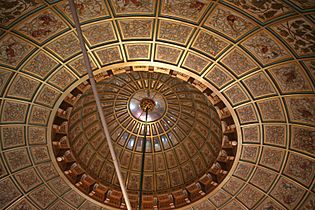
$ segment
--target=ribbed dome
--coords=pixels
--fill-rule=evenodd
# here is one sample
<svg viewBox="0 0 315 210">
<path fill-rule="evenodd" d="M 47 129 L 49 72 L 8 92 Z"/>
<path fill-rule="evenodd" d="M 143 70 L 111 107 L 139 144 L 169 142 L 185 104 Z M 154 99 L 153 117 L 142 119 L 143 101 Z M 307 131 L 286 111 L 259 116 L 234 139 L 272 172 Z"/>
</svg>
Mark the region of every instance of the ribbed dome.
<svg viewBox="0 0 315 210">
<path fill-rule="evenodd" d="M 138 101 L 148 96 L 154 100 L 157 106 L 149 114 L 152 118 L 148 121 L 144 183 L 144 192 L 152 194 L 167 192 L 185 187 L 200 178 L 214 163 L 221 149 L 222 131 L 219 117 L 214 108 L 205 96 L 197 89 L 190 84 L 179 79 L 161 73 L 133 72 L 134 73 L 117 75 L 99 82 L 97 86 L 112 139 L 115 145 L 116 153 L 120 160 L 123 174 L 126 180 L 127 189 L 133 191 L 139 191 L 141 152 L 144 130 L 144 121 L 131 112 L 137 110 L 142 113 Z M 88 89 L 75 104 L 70 116 L 68 137 L 71 149 L 79 165 L 92 177 L 104 185 L 119 189 L 118 183 L 105 137 L 103 135 L 92 91 Z"/>
</svg>

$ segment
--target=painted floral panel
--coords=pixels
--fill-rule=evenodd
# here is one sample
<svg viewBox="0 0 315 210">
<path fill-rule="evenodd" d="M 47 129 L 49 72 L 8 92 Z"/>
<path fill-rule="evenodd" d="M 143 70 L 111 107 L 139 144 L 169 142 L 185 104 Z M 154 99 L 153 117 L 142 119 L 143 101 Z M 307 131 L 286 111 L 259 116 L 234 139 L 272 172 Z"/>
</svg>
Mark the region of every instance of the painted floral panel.
<svg viewBox="0 0 315 210">
<path fill-rule="evenodd" d="M 161 20 L 160 23 L 158 38 L 161 39 L 165 40 L 182 44 L 186 44 L 190 35 L 193 30 L 194 29 L 190 26 L 182 24 L 178 22 L 172 21 Z"/>
<path fill-rule="evenodd" d="M 10 34 L 2 38 L 0 42 L 0 63 L 14 67 L 15 67 L 25 58 L 27 54 L 31 52 L 34 48 L 33 46 L 21 39 L 17 37 Z"/>
<path fill-rule="evenodd" d="M 42 6 L 43 2 L 39 0 L 13 0 L 9 1 L 1 1 L 0 4 L 0 25 L 6 26 L 13 22 L 13 21 L 29 12 L 37 7 Z"/>
<path fill-rule="evenodd" d="M 211 64 L 211 61 L 205 58 L 195 54 L 191 53 L 189 53 L 186 58 L 183 65 L 184 66 L 190 69 L 195 72 L 200 73 L 209 65 Z"/>
<path fill-rule="evenodd" d="M 180 49 L 170 47 L 163 45 L 157 45 L 156 58 L 158 60 L 160 60 L 176 64 L 177 63 L 180 56 L 182 52 L 182 50 Z"/>
<path fill-rule="evenodd" d="M 62 21 L 60 17 L 56 15 L 53 11 L 49 10 L 45 10 L 28 20 L 22 23 L 20 28 L 19 26 L 16 30 L 22 33 L 40 43 L 48 39 L 54 35 L 67 28 L 67 25 Z"/>
<path fill-rule="evenodd" d="M 121 15 L 130 14 L 151 14 L 153 13 L 153 9 L 155 2 L 155 0 L 111 0 L 112 4 L 113 4 L 114 10 L 116 14 L 123 14 Z"/>
<path fill-rule="evenodd" d="M 233 72 L 238 76 L 240 76 L 247 72 L 254 69 L 255 68 L 257 68 L 256 64 L 247 56 L 246 56 L 244 52 L 238 49 L 234 49 L 226 55 L 221 61 L 224 65 L 225 65 Z"/>
<path fill-rule="evenodd" d="M 208 5 L 209 5 L 210 1 L 204 0 L 173 0 L 171 1 L 165 0 L 162 1 L 162 6 L 161 13 L 164 15 L 173 16 L 181 18 L 190 20 L 196 22 L 198 21 L 203 14 Z"/>
<path fill-rule="evenodd" d="M 303 70 L 301 68 L 297 63 L 287 63 L 276 67 L 274 67 L 268 70 L 269 71 L 270 71 L 273 76 L 276 80 L 282 92 L 286 93 L 291 92 L 291 93 L 302 92 L 307 92 L 312 91 L 312 89 L 309 81 Z"/>
<path fill-rule="evenodd" d="M 265 65 L 277 61 L 282 60 L 289 57 L 289 54 L 281 44 L 276 42 L 270 35 L 265 32 L 261 31 L 242 43 L 242 45 L 254 55 L 261 63 Z"/>
<path fill-rule="evenodd" d="M 315 53 L 315 41 L 314 24 L 311 23 L 305 19 L 300 17 L 297 18 L 285 21 L 276 25 L 272 26 L 272 29 L 278 33 L 299 56 L 312 55 Z"/>
<path fill-rule="evenodd" d="M 232 4 L 245 11 L 262 22 L 266 22 L 280 16 L 282 16 L 290 12 L 291 11 L 290 7 L 286 5 L 283 1 L 277 0 L 261 0 L 263 1 L 257 0 L 246 0 L 248 1 L 242 0 L 228 0 L 229 3 Z"/>
<path fill-rule="evenodd" d="M 153 20 L 151 19 L 125 19 L 127 20 L 122 20 L 118 22 L 124 39 L 134 39 L 151 38 L 152 34 Z"/>
<path fill-rule="evenodd" d="M 108 42 L 115 41 L 116 39 L 115 33 L 111 22 L 103 22 L 99 24 L 86 25 L 88 26 L 82 28 L 83 33 L 87 40 L 90 44 L 91 45 L 103 44 Z"/>
<path fill-rule="evenodd" d="M 107 10 L 107 8 L 104 1 L 102 0 L 75 0 L 75 5 L 79 19 L 81 22 L 106 16 L 109 14 Z M 70 8 L 68 1 L 64 1 L 58 5 L 58 8 L 69 17 L 69 19 L 73 20 L 71 13 Z"/>
<path fill-rule="evenodd" d="M 301 183 L 306 186 L 309 187 L 313 179 L 313 176 L 315 172 L 315 163 L 314 159 L 307 158 L 304 156 L 292 153 L 290 153 L 285 167 L 284 170 L 284 174 L 285 174 Z"/>
<path fill-rule="evenodd" d="M 57 54 L 64 60 L 81 51 L 78 38 L 73 33 L 69 33 L 53 41 L 49 44 L 47 46 L 49 49 L 53 51 Z"/>
<path fill-rule="evenodd" d="M 226 35 L 235 40 L 237 39 L 251 30 L 255 27 L 255 24 L 247 18 L 246 18 L 240 14 L 233 11 L 227 8 L 222 6 L 218 6 L 211 14 L 205 23 L 205 25 Z"/>
<path fill-rule="evenodd" d="M 288 108 L 289 116 L 290 120 L 294 122 L 306 123 L 311 125 L 315 125 L 315 99 L 314 95 L 306 95 L 304 96 L 296 96 L 286 97 L 285 100 Z"/>
<path fill-rule="evenodd" d="M 298 126 L 292 126 L 291 129 L 292 134 L 291 137 L 291 143 L 290 147 L 293 149 L 300 151 L 305 152 L 314 156 L 315 156 L 315 143 L 314 145 L 315 139 L 315 130 L 314 128 Z"/>
<path fill-rule="evenodd" d="M 150 55 L 149 53 L 150 51 L 150 44 L 127 44 L 126 47 L 127 54 L 129 59 L 149 59 Z"/>
<path fill-rule="evenodd" d="M 282 177 L 278 182 L 274 188 L 271 192 L 271 195 L 281 203 L 285 205 L 288 209 L 294 209 L 299 202 L 303 197 L 304 192 L 305 190 L 299 187 L 299 186 L 288 179 Z"/>
<path fill-rule="evenodd" d="M 315 6 L 315 2 L 312 0 L 290 0 L 291 2 L 297 5 L 301 8 L 303 9 L 307 9 L 314 8 Z"/>
<path fill-rule="evenodd" d="M 52 58 L 50 56 L 43 52 L 39 52 L 39 53 L 34 56 L 34 57 L 30 59 L 22 69 L 22 71 L 26 72 L 39 77 L 42 79 L 43 79 L 48 76 L 49 73 L 56 67 L 58 63 Z"/>
<path fill-rule="evenodd" d="M 208 54 L 213 57 L 215 57 L 225 49 L 228 45 L 229 44 L 222 39 L 217 36 L 214 35 L 204 31 L 201 31 L 198 35 L 198 36 L 192 47 L 202 51 L 203 52 Z"/>
</svg>

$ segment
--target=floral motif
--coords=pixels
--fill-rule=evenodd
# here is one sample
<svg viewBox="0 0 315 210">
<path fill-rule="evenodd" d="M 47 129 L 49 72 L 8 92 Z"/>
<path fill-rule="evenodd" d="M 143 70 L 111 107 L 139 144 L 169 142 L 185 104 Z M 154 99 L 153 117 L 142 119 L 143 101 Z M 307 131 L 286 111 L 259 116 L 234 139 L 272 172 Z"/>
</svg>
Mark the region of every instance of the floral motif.
<svg viewBox="0 0 315 210">
<path fill-rule="evenodd" d="M 61 68 L 58 72 L 53 75 L 49 80 L 49 84 L 50 83 L 56 86 L 62 90 L 63 90 L 69 86 L 75 79 L 74 75 L 73 75 L 68 71 L 64 68 Z"/>
<path fill-rule="evenodd" d="M 159 33 L 158 37 L 161 39 L 169 41 L 176 42 L 182 44 L 186 44 L 187 41 L 193 29 L 193 28 L 187 25 L 181 24 L 173 21 L 169 21 L 161 20 L 160 23 Z"/>
<path fill-rule="evenodd" d="M 45 208 L 55 200 L 58 198 L 45 186 L 41 186 L 31 192 L 29 196 L 42 208 Z"/>
<path fill-rule="evenodd" d="M 276 177 L 276 173 L 272 172 L 271 170 L 265 169 L 261 167 L 259 167 L 255 172 L 250 182 L 266 192 L 267 192 L 268 188 L 269 189 L 273 182 Z"/>
<path fill-rule="evenodd" d="M 82 204 L 85 199 L 76 192 L 77 191 L 72 190 L 70 191 L 63 196 L 64 199 L 69 203 L 75 207 L 77 207 L 77 208 Z"/>
<path fill-rule="evenodd" d="M 271 195 L 281 202 L 282 203 L 289 209 L 294 209 L 295 205 L 296 206 L 303 196 L 302 195 L 304 194 L 304 190 L 292 182 L 285 178 L 281 178 L 278 182 L 274 189 L 272 190 Z"/>
<path fill-rule="evenodd" d="M 9 178 L 5 178 L 0 181 L 0 190 L 1 188 L 0 195 L 0 208 L 3 208 L 10 204 L 11 202 L 15 200 L 20 196 L 22 195 L 20 191 L 18 190 L 13 181 Z"/>
<path fill-rule="evenodd" d="M 17 29 L 18 31 L 26 34 L 34 39 L 39 42 L 42 42 L 46 40 L 50 37 L 56 34 L 61 31 L 67 27 L 65 23 L 55 14 L 50 10 L 46 10 L 33 18 L 23 23 L 21 27 Z"/>
<path fill-rule="evenodd" d="M 162 14 L 180 17 L 181 18 L 188 19 L 194 21 L 198 21 L 201 16 L 209 3 L 211 3 L 209 1 L 201 0 L 173 0 L 171 1 L 163 0 L 162 7 L 162 11 L 161 9 Z"/>
<path fill-rule="evenodd" d="M 7 83 L 9 80 L 12 74 L 13 73 L 9 71 L 5 71 L 0 69 L 0 96 L 1 96 L 3 91 L 6 87 Z"/>
<path fill-rule="evenodd" d="M 287 42 L 297 53 L 297 54 L 301 56 L 306 55 L 311 55 L 315 53 L 315 39 L 314 26 L 310 23 L 305 20 L 305 19 L 298 17 L 300 18 L 293 19 L 276 25 L 272 27 L 275 31 L 283 37 Z"/>
<path fill-rule="evenodd" d="M 244 92 L 238 84 L 236 84 L 224 91 L 224 94 L 229 98 L 233 105 L 238 104 L 238 103 L 243 102 L 247 100 L 248 100 L 248 98 Z"/>
<path fill-rule="evenodd" d="M 264 96 L 272 94 L 275 94 L 275 91 L 270 82 L 265 75 L 261 72 L 258 73 L 244 80 L 245 85 L 248 87 L 251 93 L 255 98 L 257 97 Z"/>
<path fill-rule="evenodd" d="M 254 165 L 252 164 L 240 162 L 235 170 L 233 175 L 235 175 L 235 176 L 240 178 L 244 180 L 248 180 L 247 179 L 250 175 L 254 167 Z"/>
<path fill-rule="evenodd" d="M 39 85 L 39 82 L 23 76 L 19 75 L 14 79 L 13 83 L 10 88 L 8 94 L 8 96 L 20 98 L 25 99 L 31 99 Z"/>
<path fill-rule="evenodd" d="M 25 148 L 21 148 L 19 149 L 11 150 L 7 152 L 4 153 L 4 157 L 5 156 L 10 169 L 13 172 L 32 165 L 28 155 L 27 151 Z"/>
<path fill-rule="evenodd" d="M 2 139 L 2 143 L 3 149 L 5 149 L 13 147 L 21 146 L 25 144 L 24 135 L 24 128 L 22 127 L 17 127 L 13 126 L 15 127 L 1 127 Z"/>
<path fill-rule="evenodd" d="M 221 206 L 226 202 L 231 199 L 231 196 L 223 190 L 220 190 L 212 196 L 210 198 L 211 201 L 213 202 L 215 206 L 219 207 Z"/>
<path fill-rule="evenodd" d="M 258 147 L 260 146 L 248 145 L 244 145 L 242 148 L 242 150 L 241 159 L 244 160 L 252 162 L 255 162 L 258 156 L 260 148 Z"/>
<path fill-rule="evenodd" d="M 102 64 L 104 65 L 116 62 L 123 60 L 122 59 L 120 52 L 120 48 L 117 46 L 113 47 L 111 47 L 102 49 L 97 51 L 96 53 L 101 61 Z"/>
<path fill-rule="evenodd" d="M 246 105 L 236 109 L 236 111 L 240 119 L 241 123 L 246 123 L 253 122 L 257 121 L 257 118 L 254 110 L 252 105 Z"/>
<path fill-rule="evenodd" d="M 260 161 L 260 165 L 261 164 L 268 167 L 278 171 L 278 169 L 279 171 L 284 157 L 285 151 L 281 149 L 277 149 L 272 147 L 268 147 L 266 145 L 263 149 L 262 156 Z"/>
<path fill-rule="evenodd" d="M 182 50 L 161 45 L 157 45 L 156 59 L 176 64 L 178 61 L 180 54 L 181 56 Z"/>
<path fill-rule="evenodd" d="M 244 182 L 240 179 L 232 176 L 226 183 L 223 187 L 223 189 L 233 195 L 235 195 L 240 189 L 244 184 Z"/>
<path fill-rule="evenodd" d="M 305 75 L 300 68 L 297 63 L 288 63 L 269 69 L 269 70 L 275 78 L 277 80 L 277 84 L 279 85 L 281 90 L 284 92 L 288 92 L 307 91 L 311 91 L 311 87 Z"/>
<path fill-rule="evenodd" d="M 50 160 L 49 154 L 48 150 L 46 146 L 35 146 L 30 148 L 31 154 L 33 158 L 34 163 L 38 164 L 39 163 L 45 162 L 49 160 Z"/>
<path fill-rule="evenodd" d="M 231 3 L 244 10 L 261 21 L 265 22 L 279 16 L 281 16 L 289 12 L 290 11 L 289 7 L 279 0 L 266 0 L 262 1 L 252 0 L 247 1 L 241 0 L 227 0 Z"/>
<path fill-rule="evenodd" d="M 313 0 L 291 0 L 291 2 L 297 5 L 301 8 L 303 9 L 314 8 L 315 6 L 315 4 Z"/>
<path fill-rule="evenodd" d="M 315 209 L 315 194 L 311 192 L 310 192 L 307 197 L 307 198 L 300 207 L 301 210 L 304 210 Z"/>
<path fill-rule="evenodd" d="M 58 54 L 64 60 L 68 58 L 74 54 L 79 52 L 81 51 L 78 39 L 77 38 L 73 33 L 71 33 L 56 39 L 58 40 L 55 40 L 47 46 L 50 49 Z"/>
<path fill-rule="evenodd" d="M 221 88 L 223 86 L 227 84 L 233 80 L 232 78 L 227 72 L 216 66 L 210 70 L 209 73 L 207 73 L 205 77 L 210 80 L 210 82 L 214 83 L 217 87 Z"/>
<path fill-rule="evenodd" d="M 237 197 L 240 201 L 246 205 L 249 209 L 253 209 L 251 208 L 262 198 L 264 194 L 263 193 L 259 191 L 255 188 L 250 185 L 247 185 L 240 193 Z"/>
<path fill-rule="evenodd" d="M 216 8 L 216 9 L 207 20 L 205 24 L 207 26 L 208 26 L 213 29 L 223 33 L 233 38 L 234 40 L 245 34 L 254 28 L 254 24 L 250 21 L 242 16 L 236 13 L 231 10 L 221 6 L 220 6 Z"/>
<path fill-rule="evenodd" d="M 63 194 L 71 189 L 69 185 L 64 181 L 64 179 L 59 176 L 59 177 L 54 178 L 53 180 L 49 181 L 49 183 L 48 183 L 53 190 L 60 196 L 63 195 Z"/>
<path fill-rule="evenodd" d="M 124 39 L 132 39 L 147 38 L 151 38 L 152 32 L 153 20 L 149 19 L 130 19 L 126 20 L 123 20 L 119 21 L 119 23 L 122 33 Z"/>
<path fill-rule="evenodd" d="M 314 167 L 315 161 L 311 159 L 303 157 L 303 156 L 292 153 L 293 154 L 290 154 L 284 170 L 284 173 L 289 176 L 303 184 L 307 186 L 309 186 L 311 183 L 315 169 Z"/>
<path fill-rule="evenodd" d="M 80 22 L 85 21 L 108 15 L 108 12 L 104 1 L 100 0 L 75 0 L 75 5 L 78 15 Z M 69 3 L 66 1 L 67 2 L 62 2 L 60 6 L 59 4 L 58 6 L 66 15 L 72 19 Z"/>
<path fill-rule="evenodd" d="M 282 45 L 278 44 L 270 35 L 265 32 L 260 32 L 253 36 L 244 42 L 243 45 L 260 60 L 263 64 L 267 64 L 271 63 L 275 61 L 281 60 L 288 57 L 289 55 Z"/>
<path fill-rule="evenodd" d="M 41 1 L 39 0 L 12 0 L 10 1 L 1 1 L 0 4 L 0 24 L 3 25 L 7 25 L 11 22 L 35 8 L 39 6 Z"/>
<path fill-rule="evenodd" d="M 141 58 L 144 59 L 148 59 L 150 55 L 149 56 L 149 51 L 150 45 L 148 44 L 129 44 L 125 45 L 127 49 L 128 58 L 131 59 L 137 59 Z"/>
<path fill-rule="evenodd" d="M 243 134 L 243 142 L 259 143 L 260 141 L 260 136 L 259 127 L 257 126 L 247 126 L 242 128 Z"/>
<path fill-rule="evenodd" d="M 41 52 L 36 55 L 30 60 L 27 63 L 23 68 L 22 70 L 31 74 L 38 76 L 43 79 L 56 67 L 58 63 L 53 59 L 45 53 Z"/>
<path fill-rule="evenodd" d="M 264 143 L 269 144 L 281 146 L 285 146 L 286 142 L 286 137 L 285 132 L 286 134 L 286 127 L 281 125 L 265 125 L 264 128 L 265 134 L 264 139 Z"/>
<path fill-rule="evenodd" d="M 200 32 L 194 44 L 193 43 L 193 47 L 206 53 L 210 55 L 211 56 L 216 57 L 228 44 L 219 38 L 209 33 L 203 31 L 201 32 Z"/>
<path fill-rule="evenodd" d="M 50 111 L 49 109 L 37 106 L 33 106 L 31 113 L 31 115 L 29 121 L 31 124 L 35 124 L 46 125 L 48 120 L 49 114 L 50 116 Z"/>
<path fill-rule="evenodd" d="M 153 0 L 112 0 L 116 14 L 125 14 L 144 13 L 152 13 L 153 11 Z"/>
<path fill-rule="evenodd" d="M 227 55 L 222 59 L 222 63 L 224 64 L 230 69 L 237 75 L 239 76 L 255 68 L 256 68 L 256 66 L 252 60 L 250 60 L 246 55 L 245 57 L 245 53 L 237 49 L 235 49 Z"/>
<path fill-rule="evenodd" d="M 266 198 L 258 208 L 258 209 L 273 210 L 281 210 L 284 208 L 278 205 L 280 204 L 278 204 L 274 201 L 269 198 Z"/>
<path fill-rule="evenodd" d="M 46 142 L 46 129 L 45 127 L 29 126 L 28 129 L 28 143 L 31 144 L 45 144 Z"/>
<path fill-rule="evenodd" d="M 27 104 L 20 103 L 16 102 L 6 101 L 2 112 L 2 121 L 5 122 L 19 122 L 23 123 L 24 122 L 26 117 L 26 113 L 28 106 Z"/>
<path fill-rule="evenodd" d="M 258 102 L 258 106 L 260 110 L 262 117 L 263 121 L 283 121 L 285 120 L 282 107 L 281 106 L 280 101 L 276 99 L 269 99 L 264 101 Z"/>
<path fill-rule="evenodd" d="M 69 65 L 77 74 L 78 72 L 79 76 L 83 76 L 83 75 L 87 74 L 87 69 L 86 69 L 84 60 L 82 56 L 80 56 L 80 57 L 70 62 L 69 61 Z M 94 62 L 91 58 L 90 56 L 89 58 L 91 67 L 93 70 L 97 68 L 97 67 Z"/>
<path fill-rule="evenodd" d="M 315 154 L 315 143 L 314 145 L 315 139 L 315 130 L 310 128 L 304 127 L 306 128 L 302 127 L 293 126 L 292 128 L 291 147 L 291 148 L 306 152 L 313 155 Z"/>
<path fill-rule="evenodd" d="M 93 46 L 93 45 L 102 44 L 113 41 L 117 40 L 116 39 L 115 32 L 114 34 L 112 23 L 110 22 L 102 22 L 104 23 L 89 25 L 87 26 L 82 29 L 84 36 L 86 37 L 88 42 Z"/>
<path fill-rule="evenodd" d="M 15 176 L 21 187 L 22 185 L 23 190 L 27 192 L 28 191 L 33 188 L 37 186 L 42 182 L 39 177 L 36 173 L 34 169 L 33 168 L 29 168 L 16 174 Z"/>
<path fill-rule="evenodd" d="M 34 206 L 25 198 L 23 198 L 23 199 L 16 203 L 13 207 L 13 209 L 17 210 L 18 209 L 22 209 L 20 210 L 24 209 L 31 210 L 36 210 L 35 206 Z"/>
<path fill-rule="evenodd" d="M 50 107 L 52 107 L 57 99 L 60 95 L 61 94 L 57 91 L 49 87 L 45 86 L 41 91 L 36 99 L 36 102 L 42 104 L 46 105 Z"/>
<path fill-rule="evenodd" d="M 46 162 L 46 163 L 41 164 L 37 166 L 38 169 L 41 174 L 42 178 L 47 181 L 48 180 L 52 179 L 54 177 L 58 176 L 58 174 L 55 168 L 54 169 L 54 165 L 50 162 Z"/>
<path fill-rule="evenodd" d="M 315 104 L 315 97 L 309 96 L 307 97 L 289 97 L 285 98 L 286 101 L 288 106 L 289 114 L 289 118 L 293 121 L 308 123 L 312 125 L 315 125 L 315 108 L 314 110 Z"/>
<path fill-rule="evenodd" d="M 0 62 L 11 66 L 16 67 L 20 62 L 34 47 L 27 43 L 21 39 L 11 35 L 6 35 L 0 42 Z"/>
<path fill-rule="evenodd" d="M 191 53 L 190 52 L 187 56 L 183 65 L 184 66 L 191 69 L 191 70 L 195 72 L 200 73 L 209 65 L 211 64 L 211 61 L 195 54 Z"/>
</svg>

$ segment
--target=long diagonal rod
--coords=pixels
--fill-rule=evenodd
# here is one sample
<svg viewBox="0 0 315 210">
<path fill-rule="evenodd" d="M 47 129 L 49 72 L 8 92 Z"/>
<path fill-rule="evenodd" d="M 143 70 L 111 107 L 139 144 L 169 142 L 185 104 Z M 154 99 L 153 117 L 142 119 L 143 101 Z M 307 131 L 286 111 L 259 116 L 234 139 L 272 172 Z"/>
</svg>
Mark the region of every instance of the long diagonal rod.
<svg viewBox="0 0 315 210">
<path fill-rule="evenodd" d="M 139 200 L 139 210 L 141 210 L 142 206 L 142 195 L 143 185 L 144 169 L 145 158 L 146 148 L 146 144 L 147 128 L 147 124 L 148 112 L 148 108 L 146 108 L 145 112 L 146 116 L 145 114 L 144 132 L 144 138 L 142 144 L 142 161 L 141 166 L 140 183 Z"/>
<path fill-rule="evenodd" d="M 73 0 L 69 0 L 69 3 L 71 11 L 74 21 L 80 43 L 80 45 L 83 55 L 85 66 L 87 70 L 90 82 L 95 99 L 102 126 L 104 131 L 105 135 L 109 148 L 114 165 L 117 175 L 124 199 L 128 210 L 132 210 L 130 203 L 126 189 L 120 169 L 120 165 L 116 157 L 116 156 L 113 145 L 112 144 L 110 135 L 105 118 L 103 111 L 98 93 L 96 88 L 96 84 L 92 71 L 89 59 L 85 45 L 78 17 L 75 6 Z"/>
</svg>

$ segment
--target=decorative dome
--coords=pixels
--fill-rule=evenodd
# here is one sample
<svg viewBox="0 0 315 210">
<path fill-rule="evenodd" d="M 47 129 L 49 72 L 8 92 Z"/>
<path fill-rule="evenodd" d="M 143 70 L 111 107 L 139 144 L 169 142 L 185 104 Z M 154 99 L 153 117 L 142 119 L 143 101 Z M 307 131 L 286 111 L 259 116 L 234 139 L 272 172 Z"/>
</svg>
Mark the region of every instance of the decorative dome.
<svg viewBox="0 0 315 210">
<path fill-rule="evenodd" d="M 222 148 L 222 131 L 220 119 L 214 107 L 203 93 L 190 84 L 179 79 L 161 73 L 139 72 L 115 75 L 97 83 L 97 87 L 106 119 L 117 156 L 120 161 L 122 172 L 126 182 L 127 190 L 131 193 L 137 195 L 139 190 L 141 159 L 141 151 L 145 124 L 140 103 L 142 99 L 150 99 L 155 103 L 148 115 L 146 152 L 144 182 L 144 193 L 148 195 L 171 194 L 178 189 L 184 189 L 197 181 L 208 172 L 217 159 Z M 85 171 L 85 175 L 88 175 L 99 184 L 114 190 L 120 190 L 119 186 L 107 143 L 104 136 L 96 108 L 94 97 L 91 89 L 86 88 L 84 92 L 74 104 L 69 117 L 67 138 L 69 142 L 70 150 L 66 150 L 73 155 L 77 165 Z M 67 154 L 63 154 L 62 158 L 57 159 L 61 162 Z M 60 157 L 60 153 L 55 154 Z"/>
<path fill-rule="evenodd" d="M 186 163 L 192 164 L 192 173 L 197 172 L 192 153 L 204 160 L 204 147 L 193 153 L 185 144 L 186 140 L 180 140 L 175 146 L 165 149 L 160 137 L 158 137 L 165 166 L 168 190 L 161 196 L 143 196 L 159 209 L 163 203 L 168 207 L 196 210 L 217 209 L 221 210 L 274 209 L 314 209 L 315 197 L 315 149 L 314 145 L 315 127 L 315 54 L 314 41 L 315 0 L 246 0 L 140 0 L 75 0 L 87 50 L 93 71 L 99 84 L 113 77 L 140 71 L 166 74 L 187 82 L 198 89 L 213 104 L 220 118 L 222 130 L 222 149 L 205 176 L 197 175 L 191 181 L 180 180 L 181 185 L 172 188 L 169 172 L 178 167 L 181 177 Z M 6 0 L 0 2 L 0 209 L 75 209 L 84 210 L 117 209 L 125 206 L 113 172 L 107 187 L 95 180 L 101 172 L 87 172 L 97 156 L 110 163 L 110 158 L 95 154 L 100 148 L 96 147 L 103 139 L 99 131 L 82 141 L 82 151 L 71 152 L 74 146 L 80 146 L 76 136 L 72 145 L 68 142 L 69 132 L 76 123 L 68 118 L 75 113 L 74 107 L 86 102 L 81 100 L 88 93 L 89 85 L 78 38 L 67 0 Z M 150 125 L 159 124 L 166 117 L 169 107 L 166 96 L 155 97 L 156 115 L 150 117 Z M 118 140 L 114 142 L 120 161 L 127 153 L 132 158 L 139 153 L 136 149 L 137 139 L 141 140 L 141 136 L 136 136 L 132 152 L 127 143 L 122 147 Z M 77 123 L 83 119 L 88 122 L 77 132 L 89 134 L 97 120 L 79 117 Z M 139 109 L 133 110 L 133 103 L 126 103 L 129 118 L 141 124 L 144 116 L 137 120 Z M 127 184 L 132 175 L 138 172 L 132 170 L 131 160 L 124 168 Z M 169 169 L 167 153 L 174 154 L 177 166 Z M 87 158 L 89 162 L 85 168 L 82 160 L 86 149 L 90 147 L 92 156 Z M 181 162 L 176 151 L 182 147 L 188 160 Z M 152 151 L 146 153 L 152 156 L 153 170 L 156 165 L 154 144 L 150 144 Z M 119 116 L 115 114 L 111 122 L 117 122 L 117 129 L 122 128 Z M 134 91 L 134 99 L 148 93 Z M 152 188 L 157 189 L 156 176 L 153 176 Z M 197 148 L 196 139 L 192 139 L 193 145 Z M 136 190 L 129 190 L 130 195 L 135 194 Z M 97 115 L 84 109 L 97 119 Z M 131 137 L 133 131 L 125 130 Z"/>
</svg>

